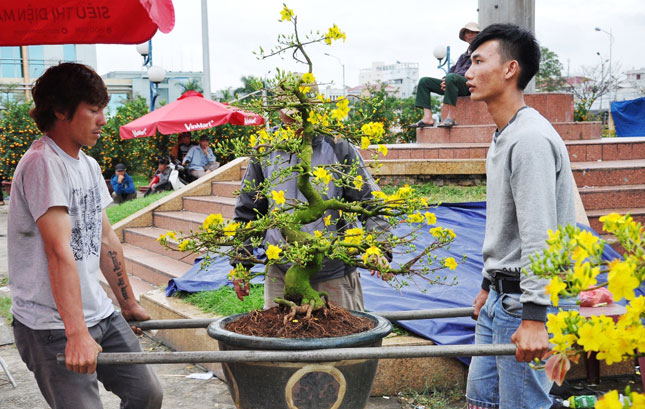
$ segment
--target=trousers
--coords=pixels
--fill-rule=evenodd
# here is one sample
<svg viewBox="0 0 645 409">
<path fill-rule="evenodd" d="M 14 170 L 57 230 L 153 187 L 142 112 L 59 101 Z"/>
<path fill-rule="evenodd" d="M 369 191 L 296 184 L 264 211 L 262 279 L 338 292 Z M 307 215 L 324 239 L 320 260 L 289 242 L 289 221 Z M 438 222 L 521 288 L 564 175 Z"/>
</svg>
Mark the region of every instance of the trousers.
<svg viewBox="0 0 645 409">
<path fill-rule="evenodd" d="M 466 78 L 458 74 L 448 73 L 445 78 L 446 85 L 444 92 L 441 88 L 441 79 L 426 77 L 421 78 L 418 83 L 415 103 L 415 107 L 431 109 L 431 93 L 439 94 L 444 96 L 443 103 L 454 106 L 456 105 L 458 96 L 469 96 L 470 93 L 466 84 Z"/>
<path fill-rule="evenodd" d="M 150 366 L 146 365 L 99 365 L 94 374 L 81 374 L 70 371 L 64 366 L 56 363 L 56 354 L 64 353 L 67 341 L 64 330 L 33 330 L 14 319 L 13 324 L 15 343 L 22 359 L 35 377 L 40 390 L 47 403 L 54 409 L 65 409 L 86 408 L 99 409 L 103 408 L 99 394 L 98 380 L 105 388 L 121 398 L 121 409 L 161 409 L 163 394 L 161 384 Z M 119 311 L 111 315 L 89 329 L 90 334 L 103 349 L 103 352 L 141 352 L 139 341 Z"/>
</svg>

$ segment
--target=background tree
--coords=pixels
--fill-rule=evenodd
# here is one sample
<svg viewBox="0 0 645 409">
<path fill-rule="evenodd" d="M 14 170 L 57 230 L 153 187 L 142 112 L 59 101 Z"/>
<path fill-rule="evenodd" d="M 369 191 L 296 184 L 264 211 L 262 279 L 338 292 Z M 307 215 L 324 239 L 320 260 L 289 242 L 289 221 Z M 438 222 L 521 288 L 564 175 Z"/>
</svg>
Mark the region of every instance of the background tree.
<svg viewBox="0 0 645 409">
<path fill-rule="evenodd" d="M 616 88 L 619 82 L 619 76 L 617 73 L 621 71 L 619 66 L 614 67 L 611 72 L 602 64 L 590 66 L 583 66 L 581 76 L 570 79 L 570 84 L 567 85 L 566 89 L 573 94 L 575 103 L 574 118 L 577 121 L 589 121 L 598 120 L 599 118 L 591 113 L 591 108 L 595 101 L 604 96 L 609 95 L 610 91 Z M 577 79 L 577 81 L 571 81 Z"/>
<path fill-rule="evenodd" d="M 536 77 L 536 87 L 538 91 L 545 92 L 553 92 L 563 90 L 566 84 L 566 80 L 562 75 L 563 66 L 559 60 L 557 54 L 546 47 L 541 47 L 540 68 Z"/>
<path fill-rule="evenodd" d="M 188 79 L 187 81 L 182 83 L 176 84 L 182 91 L 182 94 L 188 91 L 196 91 L 202 93 L 204 92 L 199 80 L 197 79 Z"/>
</svg>

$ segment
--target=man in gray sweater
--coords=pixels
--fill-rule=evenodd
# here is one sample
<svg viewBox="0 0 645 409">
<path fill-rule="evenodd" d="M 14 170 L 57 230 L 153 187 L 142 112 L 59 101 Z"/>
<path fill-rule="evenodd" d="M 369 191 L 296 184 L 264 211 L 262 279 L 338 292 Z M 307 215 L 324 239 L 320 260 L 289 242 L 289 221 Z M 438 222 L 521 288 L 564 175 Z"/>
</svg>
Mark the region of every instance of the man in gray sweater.
<svg viewBox="0 0 645 409">
<path fill-rule="evenodd" d="M 527 364 L 536 358 L 542 359 L 549 349 L 549 339 L 545 324 L 547 312 L 555 312 L 544 289 L 548 281 L 523 270 L 529 266 L 529 256 L 544 248 L 548 230 L 575 222 L 574 181 L 566 148 L 561 138 L 546 119 L 524 103 L 523 90 L 539 68 L 540 48 L 532 33 L 510 24 L 494 24 L 485 29 L 471 42 L 472 64 L 465 75 L 472 99 L 485 102 L 497 128 L 487 155 L 487 210 L 486 233 L 482 251 L 484 262 L 482 289 L 473 302 L 477 322 L 475 343 L 479 344 L 514 343 L 517 347 L 516 357 L 474 357 L 470 365 L 466 395 L 469 408 L 548 408 L 552 405 L 549 393 L 551 385 L 544 372 L 531 369 Z M 575 308 L 575 304 L 565 304 L 563 308 Z"/>
</svg>

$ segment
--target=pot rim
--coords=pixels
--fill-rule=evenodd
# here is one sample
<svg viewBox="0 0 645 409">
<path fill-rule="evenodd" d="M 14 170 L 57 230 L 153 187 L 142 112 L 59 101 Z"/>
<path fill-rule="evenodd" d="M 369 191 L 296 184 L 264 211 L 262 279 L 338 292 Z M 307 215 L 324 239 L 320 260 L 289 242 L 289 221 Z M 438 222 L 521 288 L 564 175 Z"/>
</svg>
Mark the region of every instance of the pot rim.
<svg viewBox="0 0 645 409">
<path fill-rule="evenodd" d="M 367 331 L 340 337 L 320 338 L 283 338 L 251 336 L 236 333 L 225 329 L 225 325 L 249 314 L 245 313 L 220 318 L 210 324 L 207 329 L 208 336 L 235 347 L 270 350 L 306 350 L 336 348 L 363 346 L 375 343 L 389 334 L 392 329 L 392 324 L 385 318 L 369 313 L 358 311 L 350 311 L 353 315 L 371 319 L 376 324 L 373 328 Z"/>
</svg>

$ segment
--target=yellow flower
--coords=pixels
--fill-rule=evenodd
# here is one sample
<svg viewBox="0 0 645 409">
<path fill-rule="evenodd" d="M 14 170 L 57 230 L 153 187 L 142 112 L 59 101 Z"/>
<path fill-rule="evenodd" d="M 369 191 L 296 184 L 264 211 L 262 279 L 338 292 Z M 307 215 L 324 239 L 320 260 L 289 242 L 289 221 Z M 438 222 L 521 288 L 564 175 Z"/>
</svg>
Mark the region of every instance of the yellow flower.
<svg viewBox="0 0 645 409">
<path fill-rule="evenodd" d="M 578 344 L 582 345 L 585 351 L 598 351 L 602 345 L 604 334 L 603 334 L 601 326 L 596 326 L 589 322 L 585 323 L 579 328 L 578 333 L 579 339 Z"/>
<path fill-rule="evenodd" d="M 384 145 L 380 144 L 379 143 L 377 151 L 383 154 L 383 156 L 387 156 L 388 152 L 388 148 Z"/>
<path fill-rule="evenodd" d="M 332 178 L 331 174 L 324 168 L 322 167 L 317 167 L 314 171 L 313 173 L 316 179 L 326 184 L 330 182 Z"/>
<path fill-rule="evenodd" d="M 324 40 L 326 44 L 331 45 L 332 40 L 343 39 L 344 42 L 346 39 L 346 34 L 343 32 L 334 24 L 333 26 L 329 28 L 328 32 L 325 36 L 325 40 Z"/>
<path fill-rule="evenodd" d="M 559 293 L 566 289 L 566 285 L 559 276 L 555 276 L 557 277 L 552 278 L 549 284 L 547 284 L 545 289 L 547 294 L 549 294 L 551 301 L 554 306 L 558 306 L 559 300 Z"/>
<path fill-rule="evenodd" d="M 443 264 L 451 270 L 455 270 L 457 268 L 457 264 L 456 260 L 452 257 L 449 257 L 445 259 Z"/>
<path fill-rule="evenodd" d="M 424 220 L 424 216 L 422 214 L 418 213 L 414 213 L 407 216 L 406 222 L 411 223 L 419 223 L 423 221 Z"/>
<path fill-rule="evenodd" d="M 187 246 L 190 244 L 190 240 L 186 239 L 179 243 L 178 248 L 179 251 L 185 251 Z"/>
<path fill-rule="evenodd" d="M 325 226 L 329 226 L 331 223 L 331 216 L 332 216 L 330 213 L 329 215 L 323 218 L 323 219 Z"/>
<path fill-rule="evenodd" d="M 361 148 L 365 150 L 369 148 L 370 142 L 369 138 L 365 137 L 361 137 Z"/>
<path fill-rule="evenodd" d="M 299 90 L 302 94 L 306 94 L 310 92 L 311 88 L 308 86 L 299 86 Z"/>
<path fill-rule="evenodd" d="M 385 200 L 388 198 L 387 193 L 386 195 L 383 191 L 377 190 L 379 191 L 373 191 L 372 194 L 375 198 Z"/>
<path fill-rule="evenodd" d="M 429 212 L 425 212 L 425 216 L 427 224 L 430 225 L 436 224 L 437 220 L 436 215 L 433 213 Z"/>
<path fill-rule="evenodd" d="M 373 255 L 379 256 L 381 253 L 380 249 L 378 247 L 372 246 L 368 248 L 362 256 L 363 262 L 366 263 L 368 258 Z"/>
<path fill-rule="evenodd" d="M 331 111 L 331 115 L 333 119 L 340 121 L 344 120 L 349 114 L 350 109 L 349 106 L 349 100 L 341 96 L 337 101 L 336 108 Z"/>
<path fill-rule="evenodd" d="M 302 78 L 305 83 L 311 84 L 315 82 L 315 78 L 313 74 L 308 72 L 304 74 L 303 74 Z"/>
<path fill-rule="evenodd" d="M 317 238 L 321 238 L 323 235 L 321 231 L 317 230 L 316 230 L 313 232 L 315 237 Z"/>
<path fill-rule="evenodd" d="M 275 260 L 279 259 L 282 250 L 280 247 L 270 244 L 266 251 L 267 258 L 270 260 Z"/>
<path fill-rule="evenodd" d="M 217 213 L 219 214 L 211 214 L 204 220 L 203 224 L 203 228 L 204 230 L 208 230 L 209 228 L 217 226 L 224 223 L 224 220 L 221 214 Z"/>
<path fill-rule="evenodd" d="M 277 205 L 281 205 L 285 204 L 286 201 L 284 196 L 284 192 L 283 190 L 277 191 L 274 190 L 270 193 L 272 194 L 272 198 L 276 203 Z"/>
<path fill-rule="evenodd" d="M 361 190 L 363 185 L 363 179 L 361 175 L 357 175 L 353 181 L 353 183 L 355 187 L 357 190 Z"/>
<path fill-rule="evenodd" d="M 294 16 L 294 12 L 285 5 L 283 9 L 280 13 L 281 14 L 281 18 L 280 21 L 291 21 L 292 17 Z"/>
<path fill-rule="evenodd" d="M 223 228 L 224 233 L 227 237 L 231 237 L 235 235 L 235 233 L 239 227 L 241 223 L 237 222 L 236 223 L 232 223 L 228 225 Z"/>
<path fill-rule="evenodd" d="M 351 244 L 360 244 L 363 238 L 364 232 L 362 228 L 354 228 L 346 230 L 345 235 L 345 241 Z"/>
<path fill-rule="evenodd" d="M 563 329 L 567 327 L 567 322 L 566 324 L 565 318 L 569 316 L 565 311 L 561 311 L 557 314 L 549 313 L 547 317 L 547 321 L 546 326 L 548 330 L 551 334 L 561 334 Z"/>
<path fill-rule="evenodd" d="M 640 285 L 640 280 L 634 276 L 635 267 L 631 262 L 615 260 L 609 263 L 608 285 L 608 289 L 613 295 L 615 301 L 625 298 L 626 300 L 630 300 L 634 298 L 634 289 Z"/>
<path fill-rule="evenodd" d="M 371 122 L 366 124 L 362 125 L 361 130 L 364 134 L 372 139 L 379 140 L 383 136 L 385 132 L 384 128 L 383 123 L 377 122 Z"/>
</svg>

